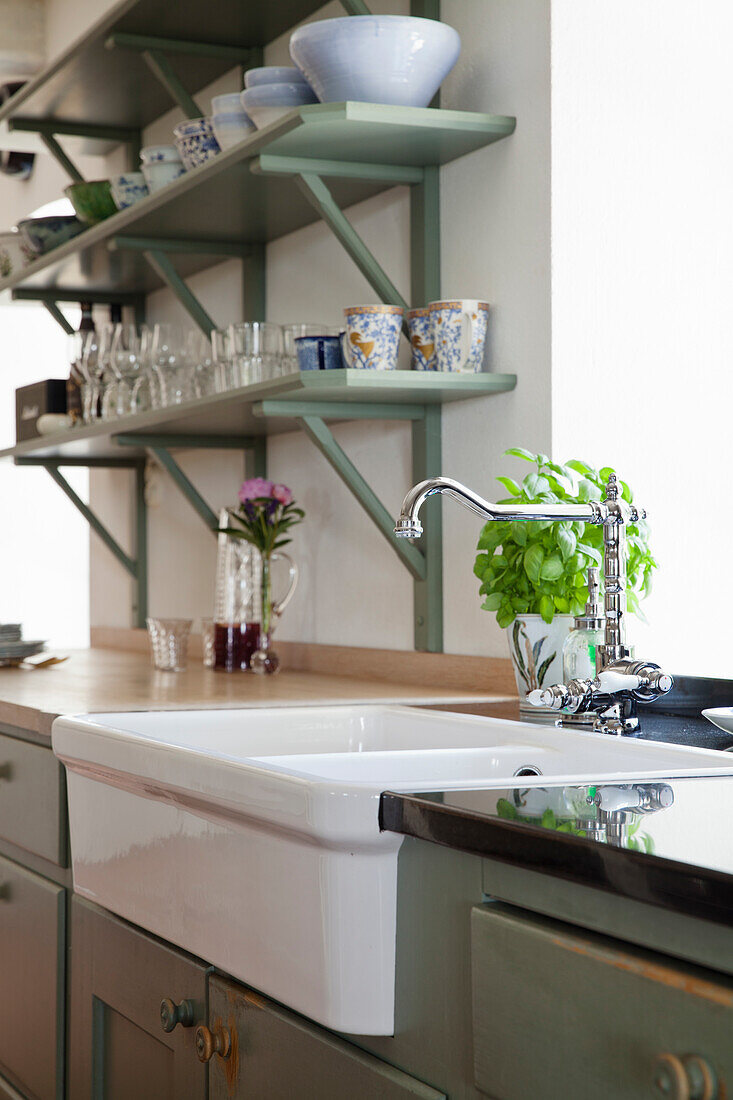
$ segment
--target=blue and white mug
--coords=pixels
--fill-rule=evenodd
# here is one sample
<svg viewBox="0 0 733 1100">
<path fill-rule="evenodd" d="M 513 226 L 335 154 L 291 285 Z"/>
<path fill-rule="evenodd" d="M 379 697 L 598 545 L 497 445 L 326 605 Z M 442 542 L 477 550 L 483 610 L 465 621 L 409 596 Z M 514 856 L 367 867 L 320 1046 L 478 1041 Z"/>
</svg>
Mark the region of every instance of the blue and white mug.
<svg viewBox="0 0 733 1100">
<path fill-rule="evenodd" d="M 478 300 L 461 299 L 432 302 L 428 306 L 431 324 L 430 330 L 435 347 L 435 369 L 445 372 L 477 372 L 482 371 L 488 323 L 489 304 Z"/>
<path fill-rule="evenodd" d="M 428 306 L 408 311 L 406 315 L 410 337 L 413 370 L 432 371 L 437 370 L 433 330 L 433 323 Z"/>
<path fill-rule="evenodd" d="M 345 328 L 343 343 L 343 355 L 346 366 L 354 369 L 391 370 L 396 369 L 403 314 L 402 308 L 394 305 L 366 305 L 348 307 L 344 310 Z"/>
</svg>

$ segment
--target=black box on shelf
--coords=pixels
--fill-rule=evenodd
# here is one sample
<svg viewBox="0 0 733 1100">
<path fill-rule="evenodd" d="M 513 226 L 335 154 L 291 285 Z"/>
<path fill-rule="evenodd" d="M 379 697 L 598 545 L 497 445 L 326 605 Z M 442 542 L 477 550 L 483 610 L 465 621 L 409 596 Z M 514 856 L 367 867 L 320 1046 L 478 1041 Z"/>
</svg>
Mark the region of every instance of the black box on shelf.
<svg viewBox="0 0 733 1100">
<path fill-rule="evenodd" d="M 20 442 L 29 439 L 38 437 L 37 420 L 46 413 L 66 414 L 66 381 L 62 379 L 48 379 L 16 389 L 16 441 Z"/>
</svg>

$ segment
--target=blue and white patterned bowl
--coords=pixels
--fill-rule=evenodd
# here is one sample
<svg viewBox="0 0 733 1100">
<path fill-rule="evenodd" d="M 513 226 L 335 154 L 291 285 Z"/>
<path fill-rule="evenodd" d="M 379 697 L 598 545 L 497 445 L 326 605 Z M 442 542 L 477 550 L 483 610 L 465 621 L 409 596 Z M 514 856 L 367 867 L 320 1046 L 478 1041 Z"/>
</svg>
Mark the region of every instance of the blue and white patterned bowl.
<svg viewBox="0 0 733 1100">
<path fill-rule="evenodd" d="M 322 102 L 338 102 L 350 100 L 418 107 L 426 107 L 458 59 L 461 46 L 459 35 L 455 29 L 437 20 L 393 15 L 370 15 L 336 18 L 314 22 L 298 27 L 290 37 L 290 55 Z"/>
<path fill-rule="evenodd" d="M 209 118 L 200 118 L 182 123 L 174 128 L 177 148 L 184 166 L 188 170 L 195 168 L 214 158 L 221 150 Z"/>
<path fill-rule="evenodd" d="M 30 252 L 34 254 L 33 258 L 38 254 L 43 254 L 61 245 L 80 233 L 86 228 L 85 224 L 74 215 L 57 215 L 38 218 L 25 219 L 19 222 L 17 228 L 21 238 Z"/>
<path fill-rule="evenodd" d="M 150 193 L 142 172 L 127 172 L 110 178 L 111 193 L 116 206 L 120 210 L 130 207 Z"/>
<path fill-rule="evenodd" d="M 142 164 L 148 164 L 164 162 L 170 163 L 179 161 L 180 157 L 175 145 L 158 145 L 145 147 L 141 150 L 140 157 Z"/>
<path fill-rule="evenodd" d="M 346 366 L 354 369 L 391 370 L 396 369 L 403 313 L 402 307 L 392 305 L 367 305 L 348 307 L 343 311 L 346 323 L 342 350 Z"/>
<path fill-rule="evenodd" d="M 265 84 L 306 82 L 306 78 L 297 67 L 283 66 L 266 66 L 248 70 L 244 76 L 244 87 L 247 89 Z"/>
<path fill-rule="evenodd" d="M 179 157 L 174 161 L 156 161 L 142 165 L 142 172 L 150 193 L 156 192 L 171 183 L 185 173 L 186 169 Z"/>
</svg>

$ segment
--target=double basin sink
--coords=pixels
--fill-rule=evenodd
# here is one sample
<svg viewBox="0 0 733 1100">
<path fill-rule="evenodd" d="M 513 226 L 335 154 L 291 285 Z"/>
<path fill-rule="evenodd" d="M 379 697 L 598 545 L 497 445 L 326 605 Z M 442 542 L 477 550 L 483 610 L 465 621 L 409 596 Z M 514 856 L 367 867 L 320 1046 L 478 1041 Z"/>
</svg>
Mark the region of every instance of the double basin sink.
<svg viewBox="0 0 733 1100">
<path fill-rule="evenodd" d="M 403 837 L 379 829 L 379 802 L 382 791 L 430 791 L 450 789 L 577 784 L 733 773 L 733 760 L 718 752 L 401 706 L 372 705 L 126 713 L 62 717 L 53 724 L 53 749 L 67 769 L 74 887 L 80 894 L 193 953 L 326 1026 L 348 1033 L 386 1035 L 393 1032 L 398 851 Z"/>
</svg>

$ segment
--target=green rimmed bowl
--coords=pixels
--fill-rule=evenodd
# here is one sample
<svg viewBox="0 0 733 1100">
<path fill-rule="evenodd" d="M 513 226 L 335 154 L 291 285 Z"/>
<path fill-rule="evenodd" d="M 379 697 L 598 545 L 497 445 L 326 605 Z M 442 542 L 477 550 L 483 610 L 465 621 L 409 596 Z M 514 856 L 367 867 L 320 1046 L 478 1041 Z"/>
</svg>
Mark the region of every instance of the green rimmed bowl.
<svg viewBox="0 0 733 1100">
<path fill-rule="evenodd" d="M 79 219 L 89 225 L 96 224 L 117 213 L 117 208 L 112 197 L 109 179 L 89 182 L 74 183 L 64 189 L 64 193 L 70 200 Z"/>
</svg>

